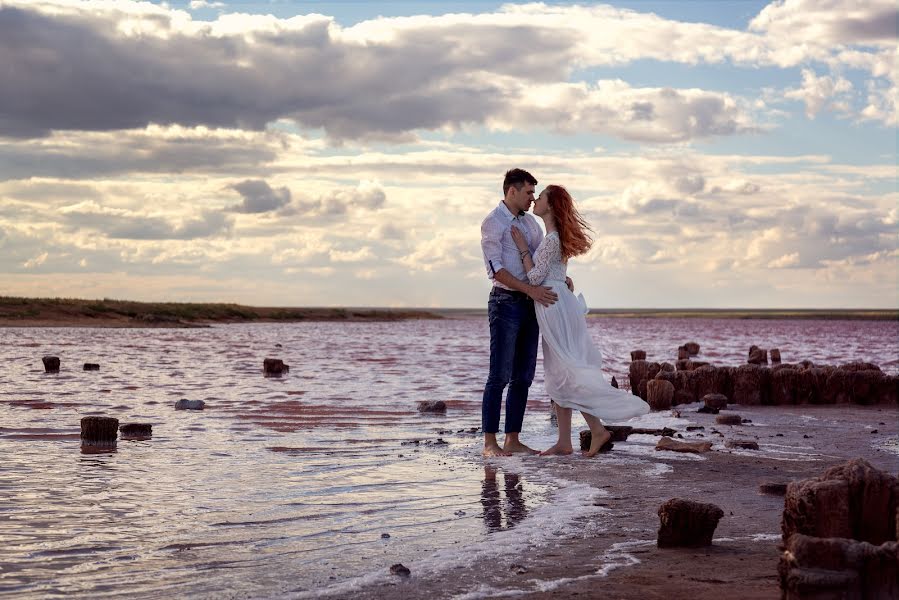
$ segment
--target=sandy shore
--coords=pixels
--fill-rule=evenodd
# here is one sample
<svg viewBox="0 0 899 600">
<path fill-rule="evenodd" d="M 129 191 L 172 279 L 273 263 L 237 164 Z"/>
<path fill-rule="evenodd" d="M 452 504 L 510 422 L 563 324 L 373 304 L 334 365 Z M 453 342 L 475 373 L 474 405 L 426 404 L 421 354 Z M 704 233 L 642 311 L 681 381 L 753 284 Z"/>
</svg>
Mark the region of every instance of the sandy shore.
<svg viewBox="0 0 899 600">
<path fill-rule="evenodd" d="M 531 547 L 527 552 L 490 558 L 431 572 L 414 570 L 409 578 L 392 576 L 354 590 L 354 598 L 486 598 L 502 596 L 537 598 L 601 597 L 619 599 L 685 598 L 715 600 L 738 591 L 741 599 L 780 598 L 777 576 L 783 497 L 759 493 L 761 482 L 785 482 L 816 476 L 829 467 L 854 457 L 863 457 L 878 468 L 899 473 L 899 412 L 893 407 L 824 406 L 770 407 L 733 407 L 733 411 L 754 422 L 734 427 L 715 425 L 714 416 L 694 413 L 698 404 L 681 409 L 681 417 L 704 429 L 683 433 L 686 439 L 712 440 L 714 448 L 699 461 L 659 450 L 653 456 L 660 474 L 647 477 L 644 465 L 623 464 L 605 457 L 589 460 L 581 457 L 512 459 L 536 463 L 564 479 L 587 484 L 605 493 L 595 503 L 603 508 L 599 530 L 589 519 L 578 523 L 581 533 L 554 540 L 544 547 Z M 673 496 L 717 504 L 725 511 L 711 547 L 699 549 L 658 549 L 655 543 L 658 524 L 658 505 Z M 755 439 L 762 451 L 724 449 L 725 439 Z M 778 447 L 798 454 L 776 454 Z M 491 461 L 502 468 L 502 458 Z"/>
</svg>

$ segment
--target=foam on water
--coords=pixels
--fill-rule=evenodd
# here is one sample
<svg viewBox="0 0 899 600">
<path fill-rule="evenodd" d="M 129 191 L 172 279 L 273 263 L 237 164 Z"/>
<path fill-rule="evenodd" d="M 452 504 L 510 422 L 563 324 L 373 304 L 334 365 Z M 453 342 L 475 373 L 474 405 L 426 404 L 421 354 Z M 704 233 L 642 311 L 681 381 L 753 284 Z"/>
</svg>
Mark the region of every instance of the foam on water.
<svg viewBox="0 0 899 600">
<path fill-rule="evenodd" d="M 598 535 L 605 530 L 599 517 L 609 509 L 596 505 L 596 501 L 609 493 L 589 485 L 552 477 L 547 471 L 540 468 L 541 460 L 537 457 L 520 458 L 512 457 L 493 462 L 517 473 L 530 480 L 539 481 L 552 487 L 554 491 L 549 502 L 540 506 L 514 528 L 494 532 L 485 539 L 474 543 L 439 549 L 426 556 L 403 563 L 414 573 L 421 572 L 431 575 L 471 566 L 483 560 L 519 556 L 547 545 L 550 541 L 570 534 L 585 535 Z M 340 596 L 349 593 L 358 587 L 388 582 L 392 577 L 382 568 L 322 589 L 296 592 L 292 597 L 305 598 L 325 595 Z"/>
</svg>

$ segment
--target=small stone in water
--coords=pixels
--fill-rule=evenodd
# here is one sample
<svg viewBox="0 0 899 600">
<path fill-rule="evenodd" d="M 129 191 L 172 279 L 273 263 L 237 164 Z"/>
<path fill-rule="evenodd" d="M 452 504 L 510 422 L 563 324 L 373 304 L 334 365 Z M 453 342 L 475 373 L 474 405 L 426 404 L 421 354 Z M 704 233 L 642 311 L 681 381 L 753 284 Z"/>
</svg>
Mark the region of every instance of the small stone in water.
<svg viewBox="0 0 899 600">
<path fill-rule="evenodd" d="M 175 410 L 203 410 L 205 406 L 205 402 L 201 400 L 195 400 L 181 399 L 175 403 Z"/>
<path fill-rule="evenodd" d="M 400 563 L 396 563 L 390 567 L 390 572 L 391 574 L 403 577 L 409 577 L 411 573 L 409 569 Z"/>
<path fill-rule="evenodd" d="M 381 534 L 381 539 L 387 539 L 391 537 L 390 534 L 385 532 Z"/>
</svg>

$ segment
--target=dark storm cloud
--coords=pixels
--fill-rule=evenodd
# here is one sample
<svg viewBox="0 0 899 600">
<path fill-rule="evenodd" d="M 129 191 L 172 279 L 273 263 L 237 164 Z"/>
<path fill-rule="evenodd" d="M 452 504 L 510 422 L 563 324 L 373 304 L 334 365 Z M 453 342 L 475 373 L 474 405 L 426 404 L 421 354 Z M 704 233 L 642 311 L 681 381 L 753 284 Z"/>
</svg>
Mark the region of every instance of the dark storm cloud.
<svg viewBox="0 0 899 600">
<path fill-rule="evenodd" d="M 308 23 L 302 30 L 271 34 L 254 33 L 252 39 L 241 36 L 186 35 L 170 29 L 165 39 L 153 35 L 125 36 L 116 33 L 115 13 L 49 15 L 10 6 L 0 8 L 0 53 L 3 57 L 3 84 L 0 88 L 0 135 L 25 138 L 43 136 L 52 130 L 104 131 L 144 127 L 151 123 L 261 129 L 275 118 L 292 118 L 309 127 L 320 127 L 336 138 L 399 135 L 418 128 L 433 128 L 482 120 L 504 104 L 502 87 L 469 76 L 484 69 L 506 76 L 528 75 L 532 80 L 563 75 L 569 43 L 537 27 L 503 28 L 476 26 L 446 30 L 399 31 L 391 42 L 358 44 L 331 38 L 328 19 Z M 527 39 L 532 52 L 522 51 L 517 39 Z M 169 27 L 166 17 L 155 16 L 162 28 Z"/>
</svg>

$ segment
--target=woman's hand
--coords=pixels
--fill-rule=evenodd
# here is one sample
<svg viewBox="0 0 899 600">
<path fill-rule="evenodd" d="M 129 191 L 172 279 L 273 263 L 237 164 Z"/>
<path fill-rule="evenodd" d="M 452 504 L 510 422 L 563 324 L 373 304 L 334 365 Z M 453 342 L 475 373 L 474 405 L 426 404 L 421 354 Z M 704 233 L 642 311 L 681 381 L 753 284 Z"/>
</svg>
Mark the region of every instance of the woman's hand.
<svg viewBox="0 0 899 600">
<path fill-rule="evenodd" d="M 511 229 L 511 234 L 513 241 L 516 245 L 519 251 L 522 252 L 529 251 L 527 241 L 523 233 L 518 228 L 513 226 Z"/>
</svg>

